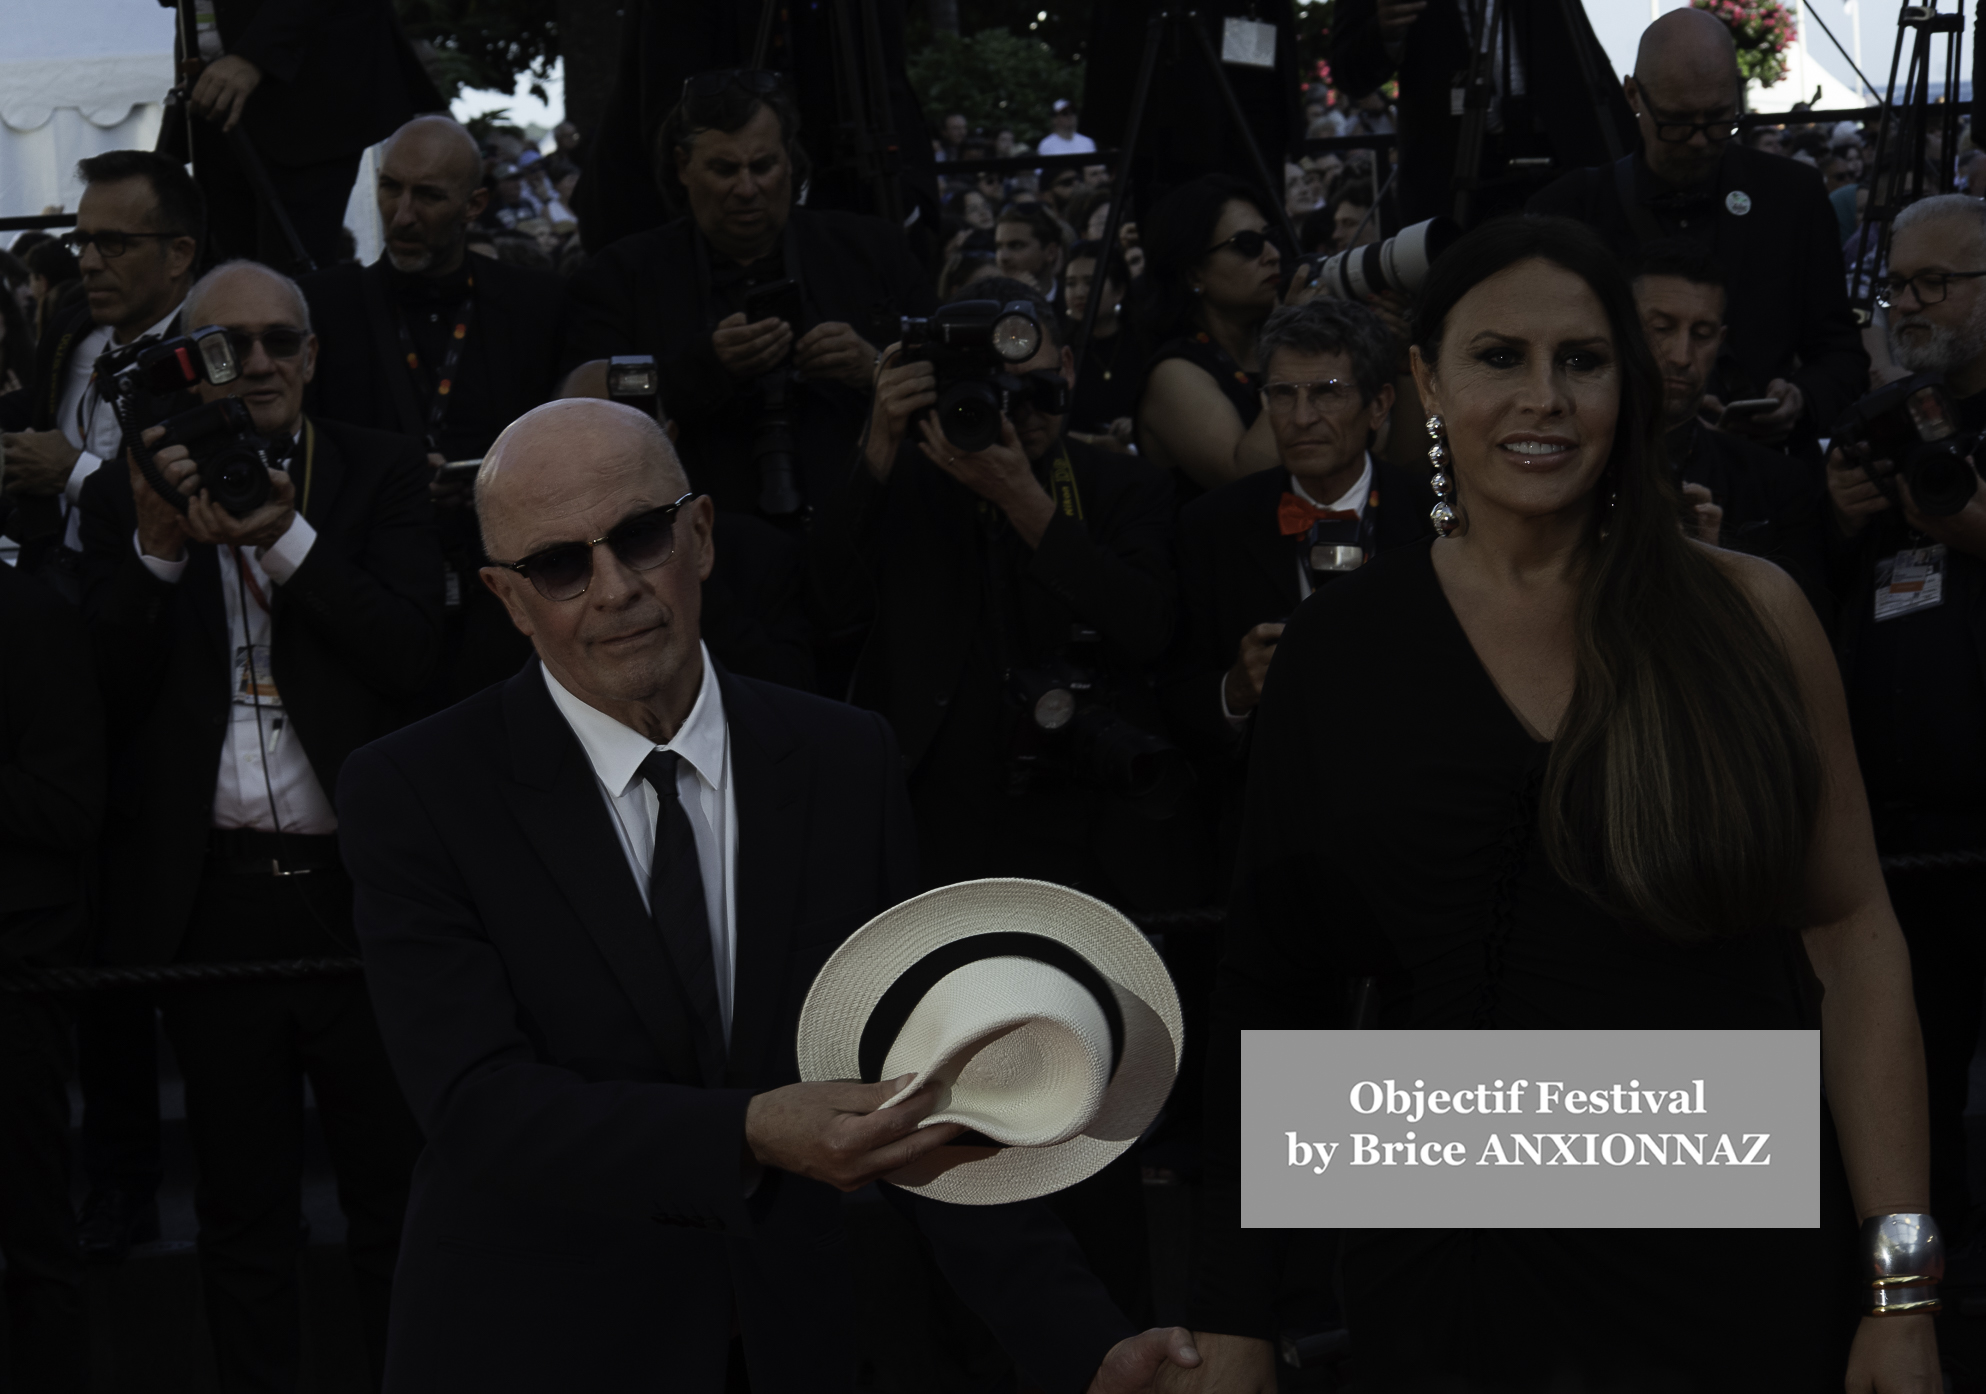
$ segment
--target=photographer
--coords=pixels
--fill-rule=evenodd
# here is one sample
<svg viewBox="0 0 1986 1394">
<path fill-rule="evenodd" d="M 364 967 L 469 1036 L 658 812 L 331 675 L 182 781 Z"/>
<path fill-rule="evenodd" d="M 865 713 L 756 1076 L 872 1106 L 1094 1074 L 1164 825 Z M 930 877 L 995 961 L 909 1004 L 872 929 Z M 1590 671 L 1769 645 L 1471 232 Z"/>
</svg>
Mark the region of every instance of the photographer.
<svg viewBox="0 0 1986 1394">
<path fill-rule="evenodd" d="M 1799 583 L 1825 624 L 1834 615 L 1822 558 L 1823 489 L 1810 467 L 1710 425 L 1704 420 L 1707 385 L 1727 332 L 1723 317 L 1726 293 L 1723 275 L 1708 250 L 1686 240 L 1650 244 L 1633 267 L 1633 286 L 1645 335 L 1663 376 L 1667 452 L 1688 506 L 1689 532 L 1705 543 L 1764 557 L 1784 567 Z"/>
<path fill-rule="evenodd" d="M 5 491 L 13 510 L 6 531 L 21 544 L 20 564 L 74 598 L 73 559 L 61 556 L 80 547 L 74 506 L 86 479 L 118 451 L 119 431 L 113 412 L 93 379 L 97 356 L 112 348 L 177 332 L 177 318 L 201 251 L 206 215 L 202 192 L 182 167 L 149 151 L 112 151 L 80 161 L 76 172 L 84 184 L 75 229 L 62 239 L 77 254 L 85 300 L 57 318 L 40 342 L 32 388 L 0 399 L 0 426 L 13 433 L 0 437 L 6 456 Z"/>
<path fill-rule="evenodd" d="M 93 474 L 82 495 L 86 604 L 104 677 L 115 778 L 104 849 L 104 956 L 125 965 L 352 956 L 351 888 L 341 865 L 331 796 L 348 753 L 392 729 L 429 678 L 439 642 L 442 561 L 431 526 L 426 463 L 416 441 L 306 417 L 301 404 L 317 351 L 304 300 L 294 283 L 256 263 L 229 262 L 199 281 L 186 299 L 188 322 L 225 327 L 240 369 L 234 382 L 195 388 L 203 404 L 238 397 L 257 436 L 214 435 L 157 449 L 155 472 L 190 501 L 182 513 L 143 475 L 140 460 Z M 390 1072 L 361 979 L 335 976 L 193 987 L 164 997 L 163 1021 L 186 1082 L 187 1115 L 200 1175 L 195 1199 L 203 1291 L 223 1389 L 295 1389 L 300 1345 L 297 1273 L 304 1078 L 310 1081 L 337 1176 L 357 1299 L 375 1373 L 383 1356 L 389 1290 L 418 1132 Z M 221 451 L 242 452 L 260 438 L 284 466 L 266 471 L 267 497 L 215 498 Z M 225 482 L 255 481 L 253 462 Z"/>
<path fill-rule="evenodd" d="M 1177 552 L 1183 611 L 1164 693 L 1172 729 L 1195 752 L 1221 836 L 1224 864 L 1239 828 L 1246 719 L 1257 703 L 1286 618 L 1319 587 L 1362 565 L 1381 550 L 1426 538 L 1434 498 L 1425 481 L 1373 459 L 1369 446 L 1393 406 L 1395 343 L 1380 318 L 1364 305 L 1342 300 L 1317 300 L 1273 312 L 1257 343 L 1264 379 L 1261 395 L 1282 467 L 1250 475 L 1189 502 L 1179 517 Z"/>
<path fill-rule="evenodd" d="M 1011 676 L 1061 660 L 1093 666 L 1144 729 L 1157 729 L 1141 673 L 1160 657 L 1171 635 L 1174 589 L 1168 551 L 1171 513 L 1168 483 L 1147 466 L 1065 439 L 1063 413 L 1040 404 L 1036 392 L 1072 376 L 1072 355 L 1046 299 L 1022 282 L 994 277 L 974 284 L 953 301 L 1028 302 L 1041 324 L 1041 341 L 1034 357 L 1007 370 L 1030 389 L 1012 394 L 997 445 L 966 453 L 947 440 L 931 412 L 941 385 L 935 366 L 892 345 L 885 355 L 863 459 L 808 542 L 825 609 L 852 627 L 874 620 L 852 686 L 852 700 L 887 716 L 904 751 L 927 881 L 935 885 L 987 875 L 1032 875 L 1088 889 L 1114 900 L 1148 898 L 1141 844 L 1103 813 L 1126 811 L 1128 801 L 1072 768 L 1050 733 L 1037 731 L 1007 695 Z"/>
<path fill-rule="evenodd" d="M 1927 515 L 1894 460 L 1868 460 L 1866 447 L 1831 451 L 1826 468 L 1836 555 L 1833 578 L 1842 618 L 1838 644 L 1856 746 L 1880 850 L 1885 856 L 1986 850 L 1986 489 L 1974 477 L 1972 497 L 1948 517 Z M 1917 1010 L 1922 1024 L 1931 1115 L 1931 1203 L 1948 1235 L 1964 1236 L 1969 1228 L 1964 1115 L 1986 971 L 1985 876 L 1973 868 L 1890 871 L 1888 891 L 1910 949 Z M 1940 372 L 1956 405 L 1961 439 L 1974 440 L 1986 423 L 1986 204 L 1964 194 L 1924 198 L 1896 215 L 1887 275 L 1876 283 L 1896 360 L 1909 372 Z"/>
<path fill-rule="evenodd" d="M 867 413 L 877 350 L 903 313 L 923 313 L 931 297 L 898 229 L 874 218 L 796 207 L 796 194 L 808 176 L 795 103 L 783 80 L 770 73 L 733 71 L 693 76 L 655 139 L 657 177 L 686 218 L 621 239 L 594 257 L 570 282 L 566 396 L 605 396 L 608 357 L 652 353 L 660 365 L 662 406 L 681 431 L 676 442 L 696 488 L 711 495 L 719 510 L 790 519 L 825 500 L 840 482 Z"/>
</svg>

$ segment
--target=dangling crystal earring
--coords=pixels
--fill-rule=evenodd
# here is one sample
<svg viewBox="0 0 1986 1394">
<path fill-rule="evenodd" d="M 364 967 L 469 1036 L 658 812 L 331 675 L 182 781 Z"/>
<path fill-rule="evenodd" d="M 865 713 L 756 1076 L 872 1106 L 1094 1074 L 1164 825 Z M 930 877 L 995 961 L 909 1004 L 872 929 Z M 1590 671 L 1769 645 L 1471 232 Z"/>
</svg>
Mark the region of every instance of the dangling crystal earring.
<svg viewBox="0 0 1986 1394">
<path fill-rule="evenodd" d="M 1438 498 L 1430 512 L 1430 521 L 1439 535 L 1445 537 L 1450 535 L 1458 520 L 1450 498 L 1451 484 L 1443 469 L 1447 453 L 1442 435 L 1444 424 L 1440 416 L 1431 414 L 1425 421 L 1426 433 L 1435 438 L 1428 451 L 1428 457 L 1433 472 L 1430 483 Z"/>
</svg>

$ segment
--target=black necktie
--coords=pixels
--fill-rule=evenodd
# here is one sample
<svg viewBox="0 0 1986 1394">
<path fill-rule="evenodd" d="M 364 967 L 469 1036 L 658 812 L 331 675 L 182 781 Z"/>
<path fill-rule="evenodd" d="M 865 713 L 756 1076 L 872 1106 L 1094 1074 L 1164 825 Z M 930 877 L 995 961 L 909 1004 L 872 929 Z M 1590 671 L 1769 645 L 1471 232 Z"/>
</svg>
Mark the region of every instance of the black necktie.
<svg viewBox="0 0 1986 1394">
<path fill-rule="evenodd" d="M 677 793 L 678 754 L 658 749 L 643 760 L 639 772 L 659 796 L 654 845 L 651 863 L 649 905 L 660 937 L 676 968 L 697 1026 L 697 1051 L 705 1085 L 713 1087 L 721 1082 L 726 1054 L 713 957 L 707 904 L 694 832 Z"/>
</svg>

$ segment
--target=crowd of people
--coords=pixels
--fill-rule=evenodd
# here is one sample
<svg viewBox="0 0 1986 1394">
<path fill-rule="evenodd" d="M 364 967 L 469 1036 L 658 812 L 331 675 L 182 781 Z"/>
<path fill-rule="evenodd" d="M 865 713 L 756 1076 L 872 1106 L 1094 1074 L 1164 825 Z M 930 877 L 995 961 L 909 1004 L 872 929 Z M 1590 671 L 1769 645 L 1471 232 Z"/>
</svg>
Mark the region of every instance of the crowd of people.
<svg viewBox="0 0 1986 1394">
<path fill-rule="evenodd" d="M 786 1214 L 778 1167 L 853 1191 L 846 1207 L 858 1346 L 880 1389 L 1170 1388 L 1174 1346 L 1136 1344 L 1155 1311 L 1142 1187 L 1191 1183 L 1199 1197 L 1190 1310 L 1200 1358 L 1274 1387 L 1273 1339 L 1347 1321 L 1372 1389 L 1425 1375 L 1527 1377 L 1562 1353 L 1662 1346 L 1660 1314 L 1625 1314 L 1619 1288 L 1567 1296 L 1545 1327 L 1525 1294 L 1438 1329 L 1383 1296 L 1412 1280 L 1490 1291 L 1499 1271 L 1575 1272 L 1617 1262 L 1579 1243 L 1485 1245 L 1467 1254 L 1362 1233 L 1341 1282 L 1304 1239 L 1239 1229 L 1231 1152 L 1241 1027 L 1346 1024 L 1358 981 L 1380 985 L 1370 1025 L 1814 1024 L 1904 980 L 1887 959 L 1857 976 L 1817 937 L 1811 968 L 1725 959 L 1726 994 L 1669 1019 L 1701 970 L 1675 903 L 1550 878 L 1580 864 L 1541 843 L 1571 799 L 1544 754 L 1555 730 L 1590 750 L 1603 717 L 1499 628 L 1497 591 L 1434 551 L 1433 609 L 1355 609 L 1379 578 L 1425 571 L 1432 537 L 1495 536 L 1469 393 L 1498 373 L 1524 405 L 1526 450 L 1570 448 L 1554 431 L 1617 371 L 1622 417 L 1661 445 L 1645 479 L 1613 479 L 1649 566 L 1690 566 L 1676 538 L 1778 566 L 1739 572 L 1775 618 L 1720 619 L 1694 659 L 1682 638 L 1615 637 L 1656 647 L 1685 685 L 1713 653 L 1752 695 L 1725 700 L 1730 731 L 1758 731 L 1787 677 L 1763 654 L 1789 632 L 1833 649 L 1854 751 L 1821 741 L 1830 779 L 1861 779 L 1875 848 L 1893 858 L 1986 850 L 1986 485 L 1931 507 L 1837 426 L 1886 383 L 1935 372 L 1968 440 L 1986 429 L 1986 167 L 1967 132 L 1955 151 L 1931 150 L 1958 188 L 1896 216 L 1882 267 L 1863 224 L 1900 170 L 1872 167 L 1872 132 L 1799 123 L 1740 130 L 1741 90 L 1728 33 L 1698 10 L 1668 14 L 1645 34 L 1627 91 L 1640 151 L 1615 165 L 1567 172 L 1437 263 L 1423 294 L 1340 299 L 1313 283 L 1318 264 L 1399 230 L 1383 190 L 1401 152 L 1379 147 L 1297 155 L 1279 191 L 1222 172 L 1142 191 L 1113 223 L 1111 176 L 1071 102 L 1032 152 L 955 114 L 931 133 L 943 214 L 928 262 L 884 219 L 810 204 L 798 103 L 774 75 L 701 74 L 655 126 L 653 170 L 672 219 L 591 254 L 580 246 L 574 185 L 593 175 L 570 125 L 550 152 L 403 110 L 378 154 L 382 254 L 298 275 L 266 221 L 232 215 L 176 153 L 117 151 L 84 160 L 74 229 L 22 236 L 0 257 L 0 446 L 11 566 L 0 566 L 0 968 L 216 964 L 361 955 L 372 975 L 183 986 L 160 994 L 0 995 L 0 1209 L 16 1388 L 86 1388 L 85 1261 L 114 1262 L 158 1232 L 160 1024 L 186 1081 L 200 1265 L 221 1389 L 291 1391 L 303 1358 L 297 1250 L 306 1079 L 337 1175 L 373 1377 L 401 1390 L 532 1388 L 548 1371 L 658 1369 L 670 1342 L 701 1352 L 688 1389 L 781 1388 L 778 1303 L 801 1301 L 776 1279 L 727 1266 L 706 1230 Z M 1187 1010 L 1187 1054 L 1172 1104 L 1138 1148 L 1052 1201 L 983 1231 L 924 1203 L 863 1205 L 880 1170 L 833 1170 L 817 1151 L 832 1112 L 750 1113 L 744 1092 L 787 1098 L 794 1083 L 789 1018 L 822 956 L 894 897 L 981 876 L 1073 886 L 1132 913 L 1235 909 L 1227 953 L 1210 915 L 1154 935 Z M 1828 1079 L 1846 1153 L 1829 1234 L 1886 1207 L 1933 1213 L 1958 1254 L 1986 1200 L 1969 1194 L 1962 1123 L 1986 971 L 1975 872 L 1899 871 L 1891 880 L 1929 1077 L 1928 1192 L 1902 1162 L 1880 1198 L 1870 1075 Z M 630 982 L 654 952 L 600 925 L 655 911 L 673 808 L 702 867 L 732 1066 L 668 1034 L 672 1008 L 566 980 L 573 960 Z M 1855 1283 L 1835 1248 L 1773 1250 L 1813 1290 L 1798 1354 L 1720 1326 L 1687 1356 L 1705 1390 L 1851 1360 L 1898 1379 L 1929 1335 L 1900 1344 L 1860 1332 L 1836 1299 Z M 1381 945 L 1385 829 L 1437 846 L 1488 910 L 1420 957 Z M 1488 832 L 1408 794 L 1374 753 L 1419 743 L 1484 780 Z M 667 632 L 657 663 L 682 710 L 654 728 L 602 698 L 623 646 Z M 1393 134 L 1384 97 L 1307 94 L 1308 139 Z M 1637 916 L 1662 926 L 1660 948 L 1580 959 L 1578 1008 L 1526 993 Z M 654 1324 L 628 1304 L 662 1282 L 639 1265 L 666 1257 L 697 1321 Z M 1338 953 L 1295 942 L 1317 895 L 1373 941 Z M 1604 348 L 1523 340 L 1539 315 L 1587 313 Z M 1671 595 L 1607 574 L 1622 605 L 1714 604 L 1700 578 Z M 67 1077 L 79 1076 L 85 1203 L 71 1212 Z M 1689 1254 L 1652 1242 L 1637 1252 L 1686 1301 Z M 1851 273 L 1871 279 L 1881 311 L 1868 329 L 1849 306 Z M 1855 814 L 1831 811 L 1820 834 L 1855 857 Z M 159 387 L 155 343 L 177 344 L 187 381 Z M 1022 1303 L 985 1271 L 1049 1273 Z M 205 345 L 226 342 L 234 379 L 193 371 Z M 641 1090 L 700 1086 L 670 1101 L 665 1130 Z M 1489 314 L 1463 364 L 1456 324 Z M 1031 155 L 1040 170 L 950 167 Z M 634 866 L 642 904 L 607 888 Z"/>
</svg>

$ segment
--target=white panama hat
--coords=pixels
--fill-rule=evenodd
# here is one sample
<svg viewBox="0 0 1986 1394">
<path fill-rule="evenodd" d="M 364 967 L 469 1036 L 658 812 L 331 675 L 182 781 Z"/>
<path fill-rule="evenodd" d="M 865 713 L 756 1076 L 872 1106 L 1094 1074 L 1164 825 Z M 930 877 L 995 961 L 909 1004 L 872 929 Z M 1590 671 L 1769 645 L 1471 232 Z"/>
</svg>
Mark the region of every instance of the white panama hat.
<svg viewBox="0 0 1986 1394">
<path fill-rule="evenodd" d="M 1046 882 L 1003 878 L 964 882 L 927 892 L 873 918 L 835 950 L 813 983 L 798 1021 L 798 1060 L 802 1080 L 885 1080 L 913 1072 L 917 1078 L 891 1104 L 933 1079 L 942 1085 L 937 1107 L 923 1124 L 961 1122 L 970 1132 L 887 1179 L 933 1199 L 962 1204 L 999 1204 L 1046 1195 L 1086 1179 L 1129 1148 L 1153 1121 L 1171 1091 L 1183 1046 L 1182 1014 L 1168 971 L 1140 932 L 1120 912 L 1084 894 Z"/>
</svg>

